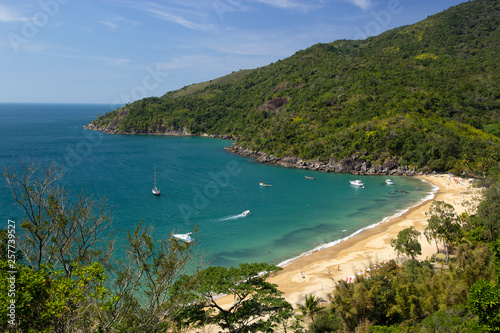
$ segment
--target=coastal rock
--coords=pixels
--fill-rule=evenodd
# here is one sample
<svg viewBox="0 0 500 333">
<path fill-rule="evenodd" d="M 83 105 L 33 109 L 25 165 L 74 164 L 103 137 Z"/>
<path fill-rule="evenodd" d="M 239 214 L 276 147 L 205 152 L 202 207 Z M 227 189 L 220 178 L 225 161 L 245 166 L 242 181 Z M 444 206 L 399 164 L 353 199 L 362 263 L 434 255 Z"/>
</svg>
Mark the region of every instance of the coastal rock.
<svg viewBox="0 0 500 333">
<path fill-rule="evenodd" d="M 269 156 L 261 156 L 256 159 L 256 160 L 261 163 L 269 163 L 270 161 L 268 157 Z"/>
<path fill-rule="evenodd" d="M 332 156 L 327 163 L 318 159 L 312 160 L 306 160 L 298 158 L 294 156 L 288 156 L 281 158 L 258 151 L 253 151 L 236 145 L 224 149 L 243 156 L 255 158 L 258 162 L 288 167 L 292 167 L 300 169 L 305 169 L 324 172 L 351 173 L 357 175 L 405 175 L 410 176 L 418 174 L 415 168 L 411 169 L 407 166 L 402 166 L 394 159 L 390 158 L 385 161 L 382 165 L 378 164 L 374 164 L 370 161 L 365 160 L 366 153 L 359 153 L 346 157 L 339 161 Z"/>
<path fill-rule="evenodd" d="M 374 165 L 370 167 L 370 168 L 367 172 L 367 174 L 372 175 L 378 174 L 382 174 L 382 167 L 379 165 Z"/>
<path fill-rule="evenodd" d="M 398 169 L 393 169 L 387 172 L 389 173 L 387 174 L 392 175 L 400 175 L 402 174 L 400 170 Z"/>
<path fill-rule="evenodd" d="M 298 160 L 299 159 L 293 156 L 288 156 L 282 159 L 283 163 L 290 164 L 296 164 Z"/>
<path fill-rule="evenodd" d="M 382 168 L 384 169 L 388 172 L 396 167 L 397 165 L 395 161 L 391 159 L 388 159 L 383 163 Z"/>
<path fill-rule="evenodd" d="M 96 125 L 92 123 L 88 124 L 83 127 L 89 130 L 102 131 L 106 130 L 103 127 Z"/>
<path fill-rule="evenodd" d="M 414 168 L 410 170 L 407 166 L 402 166 L 389 157 L 382 165 L 374 164 L 370 161 L 365 160 L 366 153 L 356 153 L 349 157 L 345 157 L 340 161 L 332 156 L 327 163 L 318 159 L 314 160 L 306 160 L 291 156 L 280 158 L 273 155 L 269 155 L 261 151 L 255 151 L 233 144 L 232 146 L 224 148 L 225 150 L 242 156 L 254 158 L 257 162 L 301 169 L 305 169 L 325 172 L 348 173 L 359 175 L 416 175 L 418 171 Z M 122 133 L 113 128 L 105 128 L 91 123 L 83 127 L 87 129 L 101 131 L 112 134 L 137 134 L 158 135 L 181 136 L 193 136 L 186 128 L 161 128 L 162 131 L 151 132 L 150 128 L 141 133 Z M 236 140 L 232 135 L 226 135 L 197 134 L 197 136 L 214 137 L 223 139 Z"/>
</svg>

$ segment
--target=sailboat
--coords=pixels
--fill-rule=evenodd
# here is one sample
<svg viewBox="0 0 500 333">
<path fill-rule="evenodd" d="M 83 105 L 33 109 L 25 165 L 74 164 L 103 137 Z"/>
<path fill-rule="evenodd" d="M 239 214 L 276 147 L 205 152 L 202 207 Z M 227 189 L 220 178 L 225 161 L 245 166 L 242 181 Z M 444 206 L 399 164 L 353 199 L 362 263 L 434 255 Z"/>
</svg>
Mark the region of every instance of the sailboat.
<svg viewBox="0 0 500 333">
<path fill-rule="evenodd" d="M 159 190 L 156 186 L 156 168 L 154 168 L 154 184 L 153 184 L 154 186 L 152 190 L 152 193 L 157 196 L 161 195 L 160 194 L 160 188 Z"/>
</svg>

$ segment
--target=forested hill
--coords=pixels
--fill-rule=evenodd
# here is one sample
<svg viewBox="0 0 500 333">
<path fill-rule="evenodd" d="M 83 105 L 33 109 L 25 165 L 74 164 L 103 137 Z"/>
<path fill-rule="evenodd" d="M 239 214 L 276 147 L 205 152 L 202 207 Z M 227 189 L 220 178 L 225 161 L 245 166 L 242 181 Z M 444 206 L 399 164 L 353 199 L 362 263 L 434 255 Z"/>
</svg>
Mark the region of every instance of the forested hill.
<svg viewBox="0 0 500 333">
<path fill-rule="evenodd" d="M 170 92 L 161 97 L 140 100 L 98 118 L 89 127 L 113 133 L 165 133 L 230 135 L 236 138 L 238 146 L 280 157 L 288 156 L 325 161 L 341 160 L 352 156 L 373 165 L 382 163 L 391 158 L 399 164 L 419 168 L 428 167 L 442 172 L 447 170 L 481 172 L 498 165 L 500 153 L 500 29 L 500 0 L 475 0 L 458 5 L 415 24 L 394 29 L 362 41 L 341 40 L 326 44 L 317 44 L 290 57 L 264 67 L 234 73 L 222 78 Z"/>
</svg>

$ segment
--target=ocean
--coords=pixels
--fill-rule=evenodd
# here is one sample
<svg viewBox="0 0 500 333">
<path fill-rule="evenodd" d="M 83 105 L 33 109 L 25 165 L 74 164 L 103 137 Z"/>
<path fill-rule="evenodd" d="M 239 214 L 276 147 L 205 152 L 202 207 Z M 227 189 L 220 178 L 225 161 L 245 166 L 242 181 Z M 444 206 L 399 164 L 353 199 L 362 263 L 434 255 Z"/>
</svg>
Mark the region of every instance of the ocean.
<svg viewBox="0 0 500 333">
<path fill-rule="evenodd" d="M 416 178 L 408 177 L 391 177 L 395 185 L 384 184 L 387 177 L 324 173 L 265 165 L 225 151 L 233 142 L 214 138 L 129 135 L 109 135 L 82 128 L 98 115 L 110 111 L 109 105 L 91 104 L 20 104 L 0 103 L 0 166 L 19 170 L 19 161 L 34 161 L 43 165 L 56 164 L 64 170 L 63 182 L 73 196 L 82 192 L 95 198 L 105 198 L 113 211 L 113 227 L 120 238 L 139 223 L 153 226 L 157 239 L 169 238 L 174 233 L 186 233 L 199 226 L 195 247 L 205 254 L 212 265 L 231 267 L 246 262 L 284 263 L 317 248 L 334 244 L 366 228 L 399 214 L 432 195 L 432 186 Z M 1 220 L 6 228 L 8 220 L 21 221 L 24 215 L 14 201 L 3 177 L 0 188 L 0 202 Z M 156 171 L 157 186 L 161 189 L 161 196 L 152 195 L 154 167 Z M 351 186 L 348 180 L 361 179 L 366 188 Z M 261 181 L 272 186 L 260 186 Z M 247 215 L 241 214 L 247 210 L 251 212 Z"/>
</svg>

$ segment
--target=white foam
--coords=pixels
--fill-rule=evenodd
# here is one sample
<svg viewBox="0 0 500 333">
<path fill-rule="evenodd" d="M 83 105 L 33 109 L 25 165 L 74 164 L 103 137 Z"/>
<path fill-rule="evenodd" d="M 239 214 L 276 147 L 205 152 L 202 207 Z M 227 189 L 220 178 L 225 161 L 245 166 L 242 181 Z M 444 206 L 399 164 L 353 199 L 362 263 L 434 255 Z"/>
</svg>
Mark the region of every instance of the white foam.
<svg viewBox="0 0 500 333">
<path fill-rule="evenodd" d="M 360 233 L 364 231 L 375 227 L 394 218 L 399 217 L 411 209 L 419 206 L 425 202 L 431 200 L 435 197 L 435 194 L 439 188 L 435 185 L 425 180 L 418 178 L 422 181 L 431 185 L 431 190 L 427 196 L 422 199 L 414 205 L 402 210 L 397 211 L 393 216 L 386 217 L 379 222 L 358 230 L 352 234 L 348 236 L 338 240 L 320 245 L 313 249 L 293 258 L 284 261 L 278 264 L 279 267 L 284 267 L 299 259 L 307 256 L 320 250 L 339 244 L 344 241 L 355 236 Z"/>
<path fill-rule="evenodd" d="M 235 220 L 238 219 L 242 218 L 246 216 L 247 215 L 242 213 L 240 214 L 235 215 L 222 218 L 219 219 L 219 221 Z"/>
</svg>

